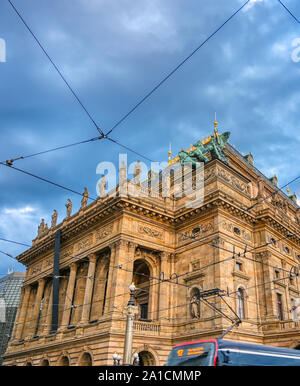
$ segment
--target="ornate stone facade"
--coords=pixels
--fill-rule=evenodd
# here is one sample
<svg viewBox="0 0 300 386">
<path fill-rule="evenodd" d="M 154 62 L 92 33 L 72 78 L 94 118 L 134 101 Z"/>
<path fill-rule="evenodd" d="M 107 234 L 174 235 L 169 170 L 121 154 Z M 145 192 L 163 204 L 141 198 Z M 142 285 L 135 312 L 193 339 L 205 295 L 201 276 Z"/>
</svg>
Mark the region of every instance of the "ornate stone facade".
<svg viewBox="0 0 300 386">
<path fill-rule="evenodd" d="M 299 278 L 293 273 L 297 272 L 300 256 L 299 209 L 294 201 L 281 192 L 275 193 L 276 187 L 235 150 L 229 146 L 226 148 L 228 164 L 215 159 L 205 164 L 205 194 L 203 204 L 197 208 L 185 208 L 185 198 L 167 199 L 162 197 L 106 196 L 84 207 L 79 213 L 71 214 L 61 223 L 40 234 L 31 248 L 17 258 L 28 267 L 16 322 L 11 342 L 4 359 L 5 365 L 111 365 L 113 352 L 122 353 L 126 320 L 124 310 L 129 299 L 129 286 L 133 280 L 137 287 L 136 302 L 139 312 L 134 323 L 133 351 L 138 352 L 143 365 L 163 365 L 173 344 L 188 340 L 219 337 L 231 324 L 224 314 L 234 320 L 238 314 L 243 322 L 226 336 L 230 339 L 294 348 L 300 344 L 300 327 L 291 319 L 292 300 L 300 296 Z M 58 318 L 58 330 L 51 334 L 52 293 L 54 244 L 54 233 L 61 228 L 61 241 Z M 201 292 L 216 288 L 222 289 L 228 308 L 219 296 L 212 295 L 208 300 L 215 308 L 209 307 L 199 296 Z"/>
</svg>

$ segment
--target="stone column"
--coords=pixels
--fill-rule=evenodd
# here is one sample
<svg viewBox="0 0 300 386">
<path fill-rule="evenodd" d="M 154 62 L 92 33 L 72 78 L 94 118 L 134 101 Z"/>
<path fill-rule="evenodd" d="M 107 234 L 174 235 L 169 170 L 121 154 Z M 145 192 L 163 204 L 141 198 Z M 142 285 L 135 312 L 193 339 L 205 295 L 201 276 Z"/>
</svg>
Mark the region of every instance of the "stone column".
<svg viewBox="0 0 300 386">
<path fill-rule="evenodd" d="M 66 295 L 65 298 L 65 302 L 64 306 L 63 313 L 60 330 L 66 329 L 69 324 L 70 320 L 71 308 L 73 299 L 75 284 L 77 269 L 77 263 L 72 263 L 70 266 L 70 273 L 69 278 Z"/>
<path fill-rule="evenodd" d="M 22 302 L 22 304 L 20 304 L 21 309 L 20 310 L 19 316 L 16 327 L 15 339 L 17 340 L 21 339 L 24 325 L 25 320 L 28 307 L 29 299 L 31 290 L 31 286 L 29 285 L 25 287 L 24 292 L 24 296 Z"/>
<path fill-rule="evenodd" d="M 22 306 L 24 299 L 25 293 L 24 286 L 21 290 L 21 293 L 19 305 L 17 311 L 16 317 L 15 320 L 11 337 L 10 341 L 14 341 L 16 339 L 16 335 L 18 327 L 19 320 Z"/>
<path fill-rule="evenodd" d="M 169 289 L 170 283 L 168 282 L 161 281 L 159 287 L 160 288 L 159 295 L 159 317 L 160 319 L 164 318 L 168 318 L 169 312 L 168 307 L 169 309 Z M 161 279 L 168 280 L 170 276 L 170 271 L 168 259 L 169 257 L 169 253 L 163 252 L 162 252 L 160 256 L 161 258 L 161 276 L 160 274 Z"/>
<path fill-rule="evenodd" d="M 106 303 L 105 301 L 104 314 L 106 314 L 112 311 L 113 300 L 112 296 L 113 290 L 113 284 L 114 274 L 115 268 L 113 268 L 115 263 L 116 249 L 116 243 L 113 243 L 109 245 L 110 249 L 110 254 L 109 269 L 107 286 Z"/>
<path fill-rule="evenodd" d="M 51 327 L 52 317 L 52 298 L 53 284 L 52 282 L 51 287 L 49 294 L 49 299 L 48 303 L 47 312 L 45 318 L 45 324 L 43 332 L 46 335 L 48 335 L 50 331 L 52 326 Z"/>
<path fill-rule="evenodd" d="M 175 312 L 177 304 L 178 304 L 178 300 L 176 292 L 176 287 L 179 287 L 175 284 L 176 282 L 175 276 L 176 268 L 176 256 L 174 253 L 170 253 L 170 276 L 172 275 L 173 280 L 170 282 L 169 287 L 169 295 L 171 304 L 169 312 L 169 316 L 171 319 L 175 317 L 176 312 Z"/>
<path fill-rule="evenodd" d="M 112 255 L 114 252 L 114 262 L 111 258 L 108 286 L 107 304 L 109 304 L 109 311 L 111 312 L 115 310 L 122 312 L 126 303 L 127 303 L 129 294 L 129 287 L 132 281 L 133 272 L 134 254 L 135 244 L 129 242 L 124 240 L 117 241 L 112 249 Z M 122 268 L 118 268 L 117 266 L 122 266 Z"/>
<path fill-rule="evenodd" d="M 39 311 L 40 313 L 41 301 L 43 296 L 45 283 L 45 278 L 41 278 L 43 279 L 39 279 L 38 284 L 38 288 L 36 296 L 34 302 L 35 302 L 33 310 L 32 318 L 32 322 L 30 328 L 29 336 L 32 337 L 36 334 L 35 333 L 38 321 Z"/>
<path fill-rule="evenodd" d="M 80 324 L 82 325 L 88 323 L 89 319 L 92 297 L 94 280 L 97 257 L 97 255 L 96 254 L 92 254 L 88 256 L 89 260 L 89 264 L 85 290 L 83 306 Z"/>
</svg>

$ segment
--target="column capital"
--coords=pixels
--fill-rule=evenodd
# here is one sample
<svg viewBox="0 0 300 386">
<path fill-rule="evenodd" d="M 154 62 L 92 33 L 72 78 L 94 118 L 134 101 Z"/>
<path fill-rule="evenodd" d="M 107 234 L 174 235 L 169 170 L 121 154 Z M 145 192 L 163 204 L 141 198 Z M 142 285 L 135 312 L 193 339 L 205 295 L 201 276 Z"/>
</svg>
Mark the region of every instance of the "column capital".
<svg viewBox="0 0 300 386">
<path fill-rule="evenodd" d="M 21 290 L 21 294 L 29 294 L 29 293 L 31 289 L 31 285 L 30 284 L 26 284 L 22 286 Z"/>
<path fill-rule="evenodd" d="M 40 278 L 37 280 L 38 285 L 44 285 L 46 281 L 46 278 L 44 277 Z"/>
<path fill-rule="evenodd" d="M 160 257 L 161 261 L 166 261 L 171 257 L 171 253 L 165 251 L 161 251 L 160 253 Z"/>
<path fill-rule="evenodd" d="M 96 253 L 92 253 L 88 255 L 87 258 L 88 258 L 90 262 L 96 262 L 98 257 L 98 255 Z"/>
<path fill-rule="evenodd" d="M 69 268 L 70 266 L 70 271 L 76 271 L 77 267 L 78 266 L 77 261 L 73 261 L 75 262 L 70 263 Z"/>
<path fill-rule="evenodd" d="M 116 249 L 117 243 L 116 241 L 109 244 L 109 246 L 110 250 L 113 251 Z"/>
<path fill-rule="evenodd" d="M 138 244 L 130 241 L 128 244 L 128 247 L 131 251 L 134 250 L 134 253 L 135 251 L 138 246 Z"/>
</svg>

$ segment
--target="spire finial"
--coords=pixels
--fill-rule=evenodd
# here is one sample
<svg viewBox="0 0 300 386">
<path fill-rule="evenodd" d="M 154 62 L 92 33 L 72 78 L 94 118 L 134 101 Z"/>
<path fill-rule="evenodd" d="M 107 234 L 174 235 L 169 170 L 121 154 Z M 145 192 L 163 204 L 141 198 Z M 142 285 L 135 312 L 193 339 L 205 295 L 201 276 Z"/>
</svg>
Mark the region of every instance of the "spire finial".
<svg viewBox="0 0 300 386">
<path fill-rule="evenodd" d="M 290 195 L 290 190 L 288 186 L 287 187 L 287 194 Z"/>
<path fill-rule="evenodd" d="M 217 129 L 218 123 L 216 120 L 216 113 L 215 111 L 215 115 L 214 128 L 214 133 L 215 139 L 217 137 L 218 131 Z"/>
<path fill-rule="evenodd" d="M 168 156 L 169 166 L 171 162 L 171 153 L 172 155 L 171 147 L 171 143 L 170 141 L 169 148 Z"/>
</svg>

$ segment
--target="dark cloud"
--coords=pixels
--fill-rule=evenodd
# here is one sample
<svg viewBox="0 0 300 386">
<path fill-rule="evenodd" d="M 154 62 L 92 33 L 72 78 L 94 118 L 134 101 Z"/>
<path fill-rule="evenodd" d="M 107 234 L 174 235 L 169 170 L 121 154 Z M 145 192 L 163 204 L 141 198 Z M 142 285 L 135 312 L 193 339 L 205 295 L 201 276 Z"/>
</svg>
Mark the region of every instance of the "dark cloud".
<svg viewBox="0 0 300 386">
<path fill-rule="evenodd" d="M 294 63 L 291 58 L 293 39 L 300 37 L 298 25 L 276 1 L 264 0 L 255 3 L 232 20 L 123 123 L 113 131 L 112 137 L 157 161 L 166 160 L 170 141 L 174 154 L 212 131 L 215 110 L 221 129 L 232 131 L 230 141 L 243 153 L 253 152 L 256 166 L 268 176 L 277 173 L 281 186 L 298 174 L 300 134 L 298 127 L 299 83 L 300 63 Z M 102 129 L 106 132 L 157 83 L 242 4 L 243 0 L 190 0 L 186 2 L 178 0 L 143 0 L 136 2 L 128 0 L 116 0 L 112 2 L 91 0 L 57 1 L 15 0 L 15 4 Z M 7 41 L 7 63 L 0 63 L 0 121 L 1 137 L 0 148 L 1 160 L 27 154 L 97 136 L 97 131 L 7 2 L 0 3 L 0 37 Z M 1 189 L 0 204 L 1 236 L 27 243 L 34 239 L 41 216 L 49 223 L 53 208 L 57 208 L 61 220 L 65 213 L 64 205 L 68 197 L 73 199 L 75 210 L 80 206 L 80 197 L 3 167 L 0 174 Z M 117 162 L 117 152 L 125 151 L 109 141 L 100 141 L 17 162 L 16 166 L 79 191 L 87 186 L 92 196 L 96 196 L 96 165 L 103 160 Z M 16 255 L 23 249 L 0 242 L 0 248 Z M 288 5 L 295 14 L 300 16 L 300 6 L 296 0 L 291 0 Z M 11 262 L 3 256 L 0 262 L 0 271 L 6 270 Z M 290 186 L 291 191 L 299 191 L 300 183 Z M 129 163 L 138 158 L 132 154 L 128 154 Z"/>
</svg>

